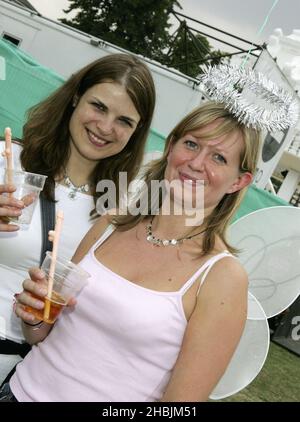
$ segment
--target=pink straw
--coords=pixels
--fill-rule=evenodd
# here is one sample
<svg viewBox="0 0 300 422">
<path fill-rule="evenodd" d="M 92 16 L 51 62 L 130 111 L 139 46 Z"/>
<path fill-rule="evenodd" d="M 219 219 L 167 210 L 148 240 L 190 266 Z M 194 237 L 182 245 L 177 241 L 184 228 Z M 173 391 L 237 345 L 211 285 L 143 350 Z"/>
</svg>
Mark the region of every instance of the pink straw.
<svg viewBox="0 0 300 422">
<path fill-rule="evenodd" d="M 11 130 L 8 126 L 4 131 L 5 143 L 5 149 L 2 155 L 6 158 L 6 162 L 7 176 L 7 181 L 10 185 L 13 181 L 12 174 L 13 167 L 12 150 L 12 134 Z M 11 197 L 14 195 L 11 193 L 9 193 L 9 197 Z"/>
<path fill-rule="evenodd" d="M 12 152 L 12 133 L 10 128 L 8 127 L 6 127 L 4 132 L 5 140 L 5 152 L 4 154 L 6 158 L 6 167 L 8 170 L 12 170 L 13 169 Z"/>
<path fill-rule="evenodd" d="M 48 280 L 48 290 L 47 295 L 48 301 L 45 301 L 44 316 L 44 320 L 49 319 L 50 311 L 50 302 L 52 295 L 53 286 L 53 282 L 56 264 L 58 247 L 59 240 L 62 228 L 62 225 L 64 217 L 62 210 L 58 210 L 56 216 L 56 220 L 55 227 L 54 231 L 49 231 L 49 238 L 53 243 L 52 257 L 49 271 Z"/>
</svg>

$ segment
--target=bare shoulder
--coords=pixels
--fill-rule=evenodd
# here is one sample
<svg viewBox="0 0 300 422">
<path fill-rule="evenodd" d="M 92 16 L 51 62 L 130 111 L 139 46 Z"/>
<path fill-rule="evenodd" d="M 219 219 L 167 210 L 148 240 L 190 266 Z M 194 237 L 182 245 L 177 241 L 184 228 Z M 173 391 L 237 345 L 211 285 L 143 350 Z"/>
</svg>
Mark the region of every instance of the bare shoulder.
<svg viewBox="0 0 300 422">
<path fill-rule="evenodd" d="M 220 285 L 224 283 L 228 288 L 232 285 L 233 286 L 237 283 L 244 287 L 248 288 L 248 277 L 247 273 L 245 269 L 238 259 L 233 255 L 228 255 L 228 257 L 225 257 L 216 262 L 212 267 L 208 275 L 209 280 L 217 279 Z M 216 239 L 215 252 L 216 254 L 224 252 L 226 250 L 226 246 L 223 241 L 219 238 Z"/>
<path fill-rule="evenodd" d="M 227 285 L 231 283 L 235 284 L 240 281 L 240 283 L 246 282 L 248 281 L 248 277 L 247 273 L 245 269 L 238 259 L 232 255 L 228 255 L 218 260 L 211 268 L 209 272 L 207 277 L 210 279 L 214 279 L 218 278 L 219 284 L 225 283 Z"/>
<path fill-rule="evenodd" d="M 227 303 L 234 306 L 234 303 L 242 301 L 245 302 L 247 297 L 248 285 L 248 276 L 245 269 L 238 260 L 233 256 L 228 255 L 217 261 L 210 269 L 202 285 L 196 302 L 201 305 L 205 301 L 216 306 L 220 303 Z"/>
<path fill-rule="evenodd" d="M 92 246 L 99 238 L 103 234 L 106 229 L 111 223 L 112 217 L 109 215 L 103 215 L 96 219 L 94 224 L 81 241 L 72 259 L 72 262 L 79 263 L 89 250 Z"/>
</svg>

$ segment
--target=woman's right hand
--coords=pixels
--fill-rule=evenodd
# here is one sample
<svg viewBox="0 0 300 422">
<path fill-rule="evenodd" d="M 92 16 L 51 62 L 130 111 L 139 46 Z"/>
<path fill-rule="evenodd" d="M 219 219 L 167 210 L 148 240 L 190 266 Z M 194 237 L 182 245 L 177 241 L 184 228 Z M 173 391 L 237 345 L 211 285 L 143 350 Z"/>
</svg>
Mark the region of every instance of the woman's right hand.
<svg viewBox="0 0 300 422">
<path fill-rule="evenodd" d="M 9 224 L 9 217 L 16 217 L 20 216 L 25 205 L 23 201 L 18 200 L 13 197 L 14 196 L 10 197 L 2 194 L 7 193 L 12 193 L 17 189 L 13 185 L 1 184 L 0 187 L 0 232 L 13 232 L 19 230 L 19 226 L 15 224 Z"/>
<path fill-rule="evenodd" d="M 29 272 L 30 279 L 25 279 L 23 282 L 23 289 L 24 289 L 21 293 L 16 295 L 16 304 L 15 311 L 16 315 L 22 319 L 25 323 L 32 324 L 36 324 L 42 320 L 36 318 L 33 314 L 25 310 L 25 307 L 29 306 L 35 309 L 40 310 L 44 308 L 44 303 L 41 299 L 47 295 L 47 283 L 44 272 L 38 268 L 31 268 Z"/>
</svg>

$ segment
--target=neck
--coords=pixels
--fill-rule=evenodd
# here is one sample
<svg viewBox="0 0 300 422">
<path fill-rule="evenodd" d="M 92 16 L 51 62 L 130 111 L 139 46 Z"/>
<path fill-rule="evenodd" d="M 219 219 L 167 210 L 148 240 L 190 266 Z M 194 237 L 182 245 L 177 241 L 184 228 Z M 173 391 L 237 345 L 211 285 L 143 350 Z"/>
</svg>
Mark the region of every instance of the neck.
<svg viewBox="0 0 300 422">
<path fill-rule="evenodd" d="M 158 215 L 153 218 L 152 230 L 160 238 L 173 239 L 178 239 L 186 237 L 194 234 L 200 231 L 204 228 L 202 223 L 198 223 L 193 225 L 189 224 L 191 222 L 190 218 L 185 215 Z"/>
<path fill-rule="evenodd" d="M 91 174 L 98 162 L 89 160 L 83 157 L 76 149 L 71 140 L 70 145 L 70 156 L 68 161 L 66 165 L 65 171 L 67 175 L 76 186 L 79 186 L 89 182 Z"/>
<path fill-rule="evenodd" d="M 190 214 L 188 213 L 184 213 L 184 209 L 179 210 L 182 214 L 177 216 L 174 212 L 174 205 L 170 207 L 165 208 L 165 203 L 163 203 L 161 210 L 161 214 L 154 217 L 153 224 L 153 231 L 155 231 L 159 237 L 170 238 L 182 238 L 196 233 L 200 230 L 204 229 L 203 220 L 213 211 L 214 207 L 212 207 L 196 210 Z M 164 207 L 168 214 L 164 216 Z"/>
</svg>

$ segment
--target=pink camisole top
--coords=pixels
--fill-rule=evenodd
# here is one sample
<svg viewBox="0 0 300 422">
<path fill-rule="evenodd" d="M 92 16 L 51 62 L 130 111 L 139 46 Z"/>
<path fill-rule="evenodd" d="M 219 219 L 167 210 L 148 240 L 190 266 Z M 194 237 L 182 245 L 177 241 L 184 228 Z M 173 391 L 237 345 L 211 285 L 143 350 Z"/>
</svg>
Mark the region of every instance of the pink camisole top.
<svg viewBox="0 0 300 422">
<path fill-rule="evenodd" d="M 179 291 L 163 292 L 148 289 L 127 280 L 106 267 L 96 259 L 94 252 L 111 234 L 115 228 L 109 226 L 102 236 L 93 246 L 80 263 L 81 267 L 91 274 L 88 285 L 82 290 L 77 299 L 77 305 L 72 309 L 66 308 L 45 340 L 36 345 L 19 365 L 10 383 L 11 388 L 18 401 L 33 402 L 45 401 L 56 402 L 62 401 L 139 402 L 157 401 L 162 397 L 179 353 L 187 324 L 182 302 L 183 295 L 201 275 L 201 285 L 212 266 L 221 259 L 232 255 L 226 251 L 214 256 L 198 269 Z"/>
</svg>

